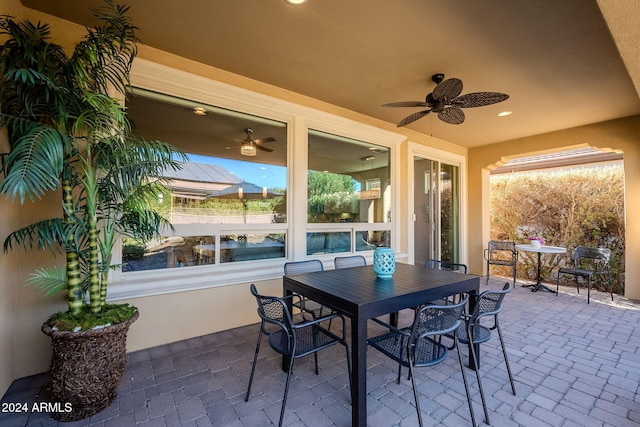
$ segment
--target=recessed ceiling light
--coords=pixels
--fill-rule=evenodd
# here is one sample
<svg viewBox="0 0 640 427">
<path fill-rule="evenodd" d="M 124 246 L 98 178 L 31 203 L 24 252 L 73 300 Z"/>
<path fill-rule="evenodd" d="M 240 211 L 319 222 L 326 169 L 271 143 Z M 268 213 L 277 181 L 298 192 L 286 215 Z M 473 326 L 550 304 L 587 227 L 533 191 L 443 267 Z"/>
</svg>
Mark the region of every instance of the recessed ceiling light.
<svg viewBox="0 0 640 427">
<path fill-rule="evenodd" d="M 512 114 L 512 111 L 504 111 L 497 114 L 500 117 L 504 117 Z"/>
<path fill-rule="evenodd" d="M 194 114 L 198 115 L 203 116 L 207 114 L 207 110 L 205 108 L 201 107 L 194 107 L 193 112 L 194 110 Z"/>
<path fill-rule="evenodd" d="M 307 0 L 284 0 L 288 3 L 294 5 L 299 5 L 305 3 L 306 3 Z"/>
</svg>

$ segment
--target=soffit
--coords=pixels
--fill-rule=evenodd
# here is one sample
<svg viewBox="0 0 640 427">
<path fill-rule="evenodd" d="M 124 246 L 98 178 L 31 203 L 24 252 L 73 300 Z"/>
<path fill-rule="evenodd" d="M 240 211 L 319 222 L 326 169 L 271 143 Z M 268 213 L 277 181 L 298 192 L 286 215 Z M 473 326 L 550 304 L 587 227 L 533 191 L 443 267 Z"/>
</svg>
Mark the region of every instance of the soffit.
<svg viewBox="0 0 640 427">
<path fill-rule="evenodd" d="M 464 81 L 463 92 L 494 91 L 510 94 L 510 100 L 491 106 L 465 110 L 468 119 L 461 125 L 445 124 L 432 115 L 411 124 L 410 129 L 467 147 L 473 147 L 640 114 L 640 102 L 632 80 L 595 0 L 495 0 L 489 3 L 464 0 L 433 1 L 407 0 L 392 2 L 385 0 L 310 0 L 302 6 L 290 6 L 282 0 L 254 0 L 232 1 L 191 0 L 185 3 L 172 0 L 129 0 L 130 12 L 144 44 L 345 108 L 386 122 L 395 123 L 418 109 L 382 108 L 381 104 L 394 101 L 421 100 L 434 88 L 430 75 L 441 72 Z M 21 0 L 25 6 L 81 23 L 90 24 L 87 8 L 102 2 L 92 0 Z M 601 0 L 607 10 L 640 10 L 636 0 Z M 637 55 L 638 34 L 627 30 L 621 40 L 623 54 Z M 605 14 L 612 29 L 629 18 L 627 12 Z M 510 117 L 498 118 L 495 114 L 504 110 L 514 111 Z M 626 66 L 638 68 L 637 61 L 630 60 Z"/>
</svg>

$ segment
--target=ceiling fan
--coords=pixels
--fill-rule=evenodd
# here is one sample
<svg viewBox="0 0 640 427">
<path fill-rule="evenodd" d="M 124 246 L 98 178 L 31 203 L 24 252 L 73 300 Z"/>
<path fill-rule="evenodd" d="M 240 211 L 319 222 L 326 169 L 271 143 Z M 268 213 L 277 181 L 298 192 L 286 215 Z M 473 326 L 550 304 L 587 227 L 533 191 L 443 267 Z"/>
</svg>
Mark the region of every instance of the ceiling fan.
<svg viewBox="0 0 640 427">
<path fill-rule="evenodd" d="M 464 122 L 465 118 L 465 113 L 460 109 L 465 108 L 479 107 L 498 103 L 508 99 L 510 95 L 494 92 L 477 92 L 461 95 L 463 84 L 461 80 L 456 78 L 451 78 L 444 81 L 444 74 L 440 73 L 432 75 L 432 80 L 436 85 L 435 90 L 427 95 L 424 102 L 418 101 L 411 101 L 387 103 L 382 105 L 384 107 L 428 107 L 428 109 L 414 113 L 406 117 L 397 124 L 398 128 L 407 125 L 423 117 L 432 112 L 437 113 L 440 120 L 450 124 L 460 124 Z"/>
<path fill-rule="evenodd" d="M 245 156 L 256 156 L 257 150 L 261 150 L 267 152 L 272 152 L 273 150 L 262 145 L 262 144 L 275 141 L 276 139 L 272 137 L 263 138 L 257 139 L 252 139 L 251 134 L 253 133 L 253 129 L 249 128 L 245 128 L 245 132 L 247 135 L 245 140 L 233 139 L 241 144 L 238 145 L 225 147 L 227 148 L 225 149 L 240 148 L 240 153 Z"/>
</svg>

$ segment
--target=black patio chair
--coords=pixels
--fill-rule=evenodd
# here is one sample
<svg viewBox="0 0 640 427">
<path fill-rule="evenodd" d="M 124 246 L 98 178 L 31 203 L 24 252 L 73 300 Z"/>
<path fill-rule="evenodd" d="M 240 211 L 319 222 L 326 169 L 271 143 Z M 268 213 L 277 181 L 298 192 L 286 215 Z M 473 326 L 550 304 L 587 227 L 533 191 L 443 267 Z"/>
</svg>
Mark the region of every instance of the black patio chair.
<svg viewBox="0 0 640 427">
<path fill-rule="evenodd" d="M 467 297 L 457 304 L 447 305 L 425 305 L 416 310 L 414 321 L 411 327 L 399 329 L 378 319 L 372 319 L 390 331 L 369 339 L 367 344 L 399 363 L 397 383 L 400 383 L 402 365 L 408 367 L 412 385 L 419 424 L 423 426 L 418 393 L 414 371 L 416 367 L 432 366 L 443 362 L 446 358 L 449 350 L 456 349 L 472 421 L 474 427 L 476 423 L 468 384 L 457 339 L 458 331 L 461 324 L 461 315 L 469 297 Z M 451 334 L 454 343 L 449 347 L 442 344 L 439 339 L 443 334 Z"/>
<path fill-rule="evenodd" d="M 334 268 L 336 269 L 353 267 L 362 266 L 366 266 L 366 260 L 364 256 L 360 255 L 352 255 L 350 256 L 342 256 L 334 258 Z"/>
<path fill-rule="evenodd" d="M 461 273 L 466 274 L 468 270 L 467 265 L 461 263 L 457 263 L 445 261 L 434 259 L 430 259 L 425 262 L 425 268 L 430 268 L 443 270 L 447 270 Z"/>
<path fill-rule="evenodd" d="M 310 260 L 291 262 L 286 262 L 284 265 L 284 275 L 293 275 L 319 271 L 323 271 L 324 267 L 322 261 L 315 259 L 310 259 Z M 305 297 L 300 297 L 299 301 L 293 304 L 302 311 L 311 314 L 315 320 L 316 319 L 335 314 L 335 312 L 331 309 Z"/>
<path fill-rule="evenodd" d="M 319 374 L 317 353 L 321 350 L 339 343 L 345 346 L 349 381 L 351 388 L 351 370 L 349 348 L 345 338 L 346 330 L 344 318 L 337 314 L 311 320 L 304 319 L 300 322 L 294 323 L 286 304 L 286 298 L 295 298 L 296 294 L 286 297 L 264 296 L 259 294 L 253 283 L 250 287 L 251 292 L 256 298 L 258 305 L 258 313 L 261 319 L 261 324 L 245 399 L 245 403 L 249 398 L 257 361 L 263 335 L 268 335 L 271 348 L 280 354 L 290 358 L 279 422 L 279 426 L 283 425 L 284 416 L 292 373 L 295 360 L 313 353 L 315 361 L 315 374 Z M 339 317 L 342 321 L 342 336 L 339 336 L 320 326 L 321 322 Z M 267 324 L 275 326 L 275 330 L 267 331 Z"/>
<path fill-rule="evenodd" d="M 516 286 L 516 279 L 518 255 L 514 241 L 502 241 L 490 240 L 487 249 L 484 250 L 484 258 L 487 264 L 486 285 L 489 283 L 490 269 L 491 264 L 492 265 L 512 267 L 513 271 L 513 285 Z"/>
<path fill-rule="evenodd" d="M 611 250 L 607 248 L 599 248 L 583 246 L 578 246 L 575 250 L 573 258 L 573 265 L 570 267 L 559 268 L 557 279 L 556 297 L 558 295 L 560 275 L 565 274 L 574 276 L 578 293 L 579 293 L 579 285 L 578 278 L 582 277 L 587 279 L 588 296 L 587 301 L 589 305 L 590 302 L 590 295 L 592 279 L 595 275 L 602 280 L 606 279 L 608 283 L 608 288 L 613 302 L 613 294 L 611 281 L 610 277 L 609 266 L 611 255 Z"/>
<path fill-rule="evenodd" d="M 463 313 L 464 322 L 458 327 L 458 341 L 463 344 L 469 344 L 470 336 L 472 345 L 468 345 L 472 354 L 469 356 L 474 360 L 478 360 L 474 349 L 476 344 L 480 344 L 489 341 L 492 334 L 491 330 L 497 330 L 513 395 L 516 395 L 516 391 L 500 326 L 498 316 L 502 309 L 502 303 L 506 294 L 510 292 L 513 288 L 509 282 L 506 282 L 502 290 L 488 290 L 481 293 L 478 297 L 473 310 L 469 314 Z M 480 368 L 477 366 L 476 371 L 481 398 L 485 415 L 486 424 L 489 424 L 489 417 L 479 372 Z M 486 326 L 481 324 L 484 318 L 494 321 L 492 326 Z M 454 338 L 451 334 L 447 336 Z"/>
<path fill-rule="evenodd" d="M 466 274 L 468 270 L 467 265 L 461 263 L 457 263 L 445 261 L 434 259 L 430 259 L 425 262 L 425 268 L 453 271 L 459 273 Z M 457 300 L 456 297 L 452 297 L 453 302 L 460 301 L 464 296 L 463 294 L 459 294 Z M 443 302 L 446 304 L 450 303 L 448 297 L 443 300 L 431 302 L 434 303 L 438 303 Z"/>
</svg>

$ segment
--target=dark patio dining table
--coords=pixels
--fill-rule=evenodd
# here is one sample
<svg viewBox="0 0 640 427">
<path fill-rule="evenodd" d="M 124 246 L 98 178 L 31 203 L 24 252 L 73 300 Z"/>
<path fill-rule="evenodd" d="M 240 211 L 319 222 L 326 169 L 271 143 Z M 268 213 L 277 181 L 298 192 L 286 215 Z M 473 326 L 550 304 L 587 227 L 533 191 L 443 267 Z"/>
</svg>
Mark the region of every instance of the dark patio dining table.
<svg viewBox="0 0 640 427">
<path fill-rule="evenodd" d="M 470 301 L 472 308 L 479 290 L 480 277 L 443 270 L 427 269 L 420 265 L 397 263 L 395 273 L 391 279 L 378 279 L 371 265 L 286 276 L 283 277 L 283 290 L 285 295 L 298 294 L 334 309 L 349 318 L 351 324 L 352 394 L 352 426 L 366 426 L 366 398 L 367 394 L 366 381 L 367 321 L 378 316 L 396 313 L 401 310 L 439 299 L 465 292 L 472 294 Z M 475 367 L 480 360 L 470 360 L 470 366 Z"/>
</svg>

